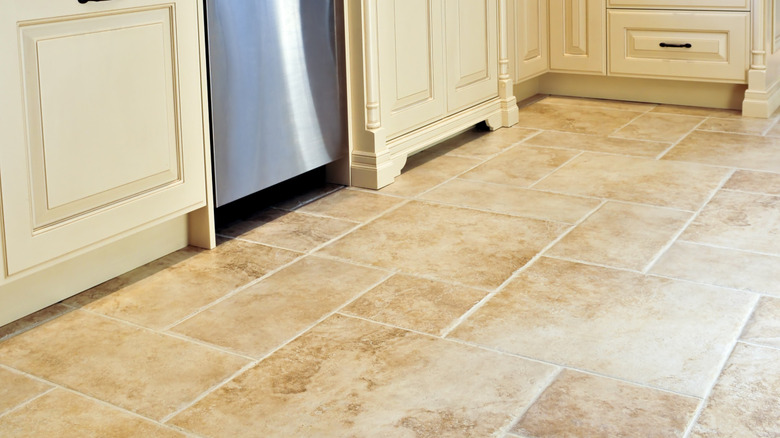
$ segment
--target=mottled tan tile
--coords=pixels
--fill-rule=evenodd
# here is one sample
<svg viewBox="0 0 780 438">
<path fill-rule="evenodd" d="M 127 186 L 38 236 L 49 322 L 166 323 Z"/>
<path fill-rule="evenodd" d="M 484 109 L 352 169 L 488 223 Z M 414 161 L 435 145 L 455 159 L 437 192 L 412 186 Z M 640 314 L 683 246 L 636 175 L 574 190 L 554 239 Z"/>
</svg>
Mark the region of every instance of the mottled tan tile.
<svg viewBox="0 0 780 438">
<path fill-rule="evenodd" d="M 470 171 L 460 176 L 459 178 L 525 187 L 529 187 L 577 155 L 578 152 L 552 148 L 518 146 L 490 160 Z"/>
<path fill-rule="evenodd" d="M 550 104 L 567 105 L 579 107 L 588 107 L 645 112 L 654 108 L 656 104 L 637 102 L 601 99 L 561 96 L 549 96 L 540 101 L 541 104 Z"/>
<path fill-rule="evenodd" d="M 667 149 L 672 143 L 620 138 L 552 131 L 546 131 L 528 140 L 525 144 L 552 147 L 559 147 L 589 151 L 648 157 L 655 157 Z"/>
<path fill-rule="evenodd" d="M 365 294 L 345 308 L 342 312 L 405 328 L 438 335 L 487 295 L 486 291 L 448 284 L 406 275 L 396 275 Z"/>
<path fill-rule="evenodd" d="M 690 437 L 780 437 L 780 362 L 780 350 L 738 344 L 712 392 L 702 413 L 692 431 Z"/>
<path fill-rule="evenodd" d="M 420 198 L 432 201 L 493 211 L 518 216 L 569 223 L 575 223 L 599 205 L 599 200 L 542 192 L 511 186 L 459 179 L 455 179 L 425 194 Z"/>
<path fill-rule="evenodd" d="M 445 141 L 437 145 L 430 149 L 431 152 L 440 153 L 444 153 L 451 155 L 483 159 L 501 152 L 506 149 L 524 140 L 530 136 L 539 132 L 537 130 L 527 129 L 517 126 L 507 128 L 502 128 L 495 131 L 489 131 L 482 129 L 473 129 L 460 134 Z"/>
<path fill-rule="evenodd" d="M 306 436 L 329 437 L 398 436 L 437 437 L 488 436 L 507 426 L 538 394 L 554 369 L 550 366 L 468 347 L 442 340 L 350 318 L 334 316 L 172 419 L 171 423 L 200 434 L 212 436 Z"/>
<path fill-rule="evenodd" d="M 359 222 L 364 222 L 375 217 L 404 201 L 395 197 L 393 197 L 365 191 L 350 189 L 345 189 L 330 194 L 304 206 L 298 209 L 298 211 L 317 214 L 331 217 Z"/>
<path fill-rule="evenodd" d="M 741 339 L 747 342 L 758 344 L 780 349 L 780 299 L 767 297 L 762 297 L 751 319 L 745 328 L 742 334 Z"/>
<path fill-rule="evenodd" d="M 670 207 L 688 210 L 696 210 L 704 204 L 710 194 L 728 174 L 728 170 L 693 164 L 600 154 L 587 152 L 573 160 L 533 187 L 540 190 L 548 190 L 576 195 L 591 196 Z"/>
<path fill-rule="evenodd" d="M 54 304 L 39 311 L 0 327 L 0 341 L 32 328 L 71 310 L 70 307 L 60 304 Z"/>
<path fill-rule="evenodd" d="M 562 364 L 690 395 L 703 396 L 716 376 L 720 363 L 739 334 L 743 322 L 757 298 L 752 294 L 654 277 L 633 273 L 545 258 L 541 258 L 464 322 L 450 336 L 525 356 Z"/>
<path fill-rule="evenodd" d="M 697 127 L 698 130 L 723 132 L 758 135 L 762 135 L 771 126 L 775 123 L 775 119 L 740 118 L 710 118 Z"/>
<path fill-rule="evenodd" d="M 558 105 L 539 103 L 520 109 L 518 126 L 540 129 L 590 134 L 609 135 L 644 112 L 619 110 L 594 107 L 580 107 L 568 105 Z"/>
<path fill-rule="evenodd" d="M 737 110 L 699 107 L 671 105 L 662 104 L 655 107 L 652 111 L 662 113 L 677 114 L 693 116 L 728 118 L 741 118 L 741 111 Z"/>
<path fill-rule="evenodd" d="M 537 437 L 601 437 L 605 438 L 622 437 L 682 437 L 698 406 L 699 398 L 687 397 L 569 370 L 564 370 L 533 406 L 525 414 L 513 430 L 521 435 Z"/>
<path fill-rule="evenodd" d="M 780 196 L 776 196 L 737 192 L 722 190 L 709 202 L 681 237 L 683 240 L 720 246 L 737 249 L 748 250 L 780 255 Z"/>
<path fill-rule="evenodd" d="M 479 164 L 481 159 L 444 155 L 438 153 L 426 151 L 409 157 L 406 167 L 393 183 L 382 188 L 379 192 L 399 196 L 412 197 L 432 188 Z"/>
<path fill-rule="evenodd" d="M 626 126 L 612 134 L 617 137 L 666 142 L 676 142 L 692 130 L 705 119 L 701 117 L 665 114 L 661 113 L 648 113 L 636 119 Z"/>
<path fill-rule="evenodd" d="M 773 172 L 780 172 L 780 138 L 776 138 L 704 131 L 694 131 L 668 152 L 662 159 L 692 162 Z"/>
<path fill-rule="evenodd" d="M 608 202 L 595 213 L 574 229 L 545 254 L 615 267 L 631 269 L 639 271 L 643 270 L 653 259 L 675 236 L 685 225 L 692 215 L 691 213 L 649 206 L 625 204 Z"/>
<path fill-rule="evenodd" d="M 652 269 L 651 273 L 726 287 L 780 296 L 780 257 L 751 253 L 735 250 L 717 248 L 685 242 L 677 242 L 665 253 Z"/>
<path fill-rule="evenodd" d="M 173 328 L 173 331 L 246 354 L 258 357 L 265 355 L 331 312 L 336 310 L 384 278 L 385 272 L 316 257 L 307 257 L 301 260 Z"/>
<path fill-rule="evenodd" d="M 483 288 L 495 288 L 565 230 L 565 225 L 447 206 L 411 202 L 322 249 L 322 253 L 385 268 L 396 268 L 408 273 L 417 274 Z"/>
<path fill-rule="evenodd" d="M 182 433 L 164 427 L 138 417 L 61 389 L 55 390 L 35 400 L 23 408 L 0 419 L 0 437 L 43 437 L 76 438 L 139 437 L 162 438 L 185 437 Z"/>
<path fill-rule="evenodd" d="M 268 209 L 257 214 L 248 219 L 234 224 L 220 231 L 222 235 L 244 239 L 259 243 L 285 248 L 296 251 L 308 251 L 341 235 L 355 227 L 356 223 L 342 220 L 274 209 Z"/>
<path fill-rule="evenodd" d="M 157 260 L 106 282 L 67 300 L 66 303 L 153 328 L 162 328 L 175 322 L 232 291 L 295 259 L 300 254 L 257 244 L 235 240 L 224 241 L 210 252 L 194 248 L 187 248 Z"/>
<path fill-rule="evenodd" d="M 770 194 L 773 195 L 780 195 L 780 174 L 776 173 L 760 172 L 737 170 L 724 186 L 725 189 L 730 189 L 743 191 Z"/>
<path fill-rule="evenodd" d="M 326 183 L 322 185 L 293 196 L 283 200 L 274 205 L 275 208 L 287 210 L 294 210 L 313 201 L 338 190 L 342 189 L 344 186 Z"/>
<path fill-rule="evenodd" d="M 780 123 L 776 123 L 766 134 L 767 136 L 776 137 L 780 136 Z"/>
<path fill-rule="evenodd" d="M 82 311 L 74 311 L 35 329 L 0 343 L 0 362 L 12 367 L 152 418 L 159 419 L 183 407 L 203 392 L 231 375 L 247 364 L 247 360 L 206 348 L 192 343 L 155 333 Z"/>
<path fill-rule="evenodd" d="M 10 371 L 4 368 L 0 368 L 0 415 L 6 411 L 15 407 L 52 388 L 52 386 L 38 381 L 16 372 Z M 3 436 L 2 431 L 2 426 L 0 426 L 0 436 Z"/>
</svg>

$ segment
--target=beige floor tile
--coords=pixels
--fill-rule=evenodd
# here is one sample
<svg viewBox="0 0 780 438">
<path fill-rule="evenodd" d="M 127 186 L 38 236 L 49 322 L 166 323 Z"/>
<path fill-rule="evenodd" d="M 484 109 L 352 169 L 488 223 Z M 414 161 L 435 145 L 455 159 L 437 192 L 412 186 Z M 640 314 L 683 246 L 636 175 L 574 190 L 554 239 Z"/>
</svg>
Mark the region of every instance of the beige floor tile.
<svg viewBox="0 0 780 438">
<path fill-rule="evenodd" d="M 703 396 L 716 376 L 720 364 L 740 330 L 757 297 L 752 294 L 647 276 L 639 274 L 542 258 L 483 306 L 452 333 L 452 337 L 547 361 L 567 365 L 694 396 Z"/>
<path fill-rule="evenodd" d="M 679 114 L 693 116 L 729 118 L 741 118 L 741 111 L 737 110 L 683 106 L 662 104 L 656 107 L 651 111 L 656 112 L 674 114 Z"/>
<path fill-rule="evenodd" d="M 171 324 L 232 291 L 295 259 L 300 254 L 262 245 L 234 240 L 223 241 L 215 250 L 205 251 L 194 248 L 187 248 L 157 260 L 106 282 L 67 300 L 66 303 L 153 328 L 162 328 Z"/>
<path fill-rule="evenodd" d="M 767 136 L 776 137 L 780 136 L 780 123 L 779 123 L 775 125 L 766 133 Z"/>
<path fill-rule="evenodd" d="M 702 413 L 690 436 L 695 438 L 714 437 L 780 437 L 780 362 L 780 350 L 738 344 L 712 392 Z"/>
<path fill-rule="evenodd" d="M 241 221 L 221 230 L 220 234 L 302 252 L 308 251 L 345 233 L 356 226 L 356 223 L 332 218 L 319 217 L 301 213 L 272 209 L 267 209 L 246 220 Z"/>
<path fill-rule="evenodd" d="M 530 147 L 522 145 L 514 148 L 490 160 L 470 171 L 460 176 L 459 178 L 526 187 L 531 186 L 577 155 L 578 152 L 552 148 Z"/>
<path fill-rule="evenodd" d="M 511 186 L 459 179 L 455 179 L 423 195 L 422 199 L 450 204 L 487 210 L 518 216 L 569 223 L 575 223 L 599 205 L 599 200 L 542 192 Z"/>
<path fill-rule="evenodd" d="M 164 427 L 114 408 L 109 407 L 89 399 L 61 389 L 57 389 L 34 401 L 23 408 L 0 419 L 0 436 L 9 438 L 18 437 L 97 438 L 118 437 L 139 437 L 162 438 L 185 437 L 182 433 Z"/>
<path fill-rule="evenodd" d="M 412 197 L 432 188 L 479 164 L 481 159 L 444 155 L 432 151 L 422 153 L 409 157 L 408 161 L 402 172 L 393 183 L 381 189 L 380 192 L 399 196 Z"/>
<path fill-rule="evenodd" d="M 581 107 L 566 105 L 546 104 L 542 102 L 520 109 L 518 125 L 523 127 L 589 134 L 609 135 L 643 113 L 636 111 L 629 111 L 608 109 L 595 107 Z"/>
<path fill-rule="evenodd" d="M 396 268 L 406 272 L 483 288 L 495 288 L 565 230 L 564 225 L 536 220 L 439 205 L 411 202 L 324 248 L 322 253 L 385 268 Z"/>
<path fill-rule="evenodd" d="M 0 341 L 32 328 L 44 322 L 54 318 L 71 310 L 70 307 L 60 304 L 54 304 L 30 315 L 0 327 Z"/>
<path fill-rule="evenodd" d="M 780 255 L 780 196 L 775 196 L 737 192 L 722 190 L 715 195 L 681 237 L 684 240 L 732 248 Z"/>
<path fill-rule="evenodd" d="M 381 214 L 391 208 L 400 204 L 403 200 L 393 197 L 365 191 L 350 189 L 344 189 L 330 194 L 298 209 L 301 212 L 318 214 L 335 218 L 360 222 L 365 222 Z"/>
<path fill-rule="evenodd" d="M 769 194 L 774 195 L 780 195 L 780 173 L 759 172 L 739 170 L 734 173 L 724 186 L 725 189 L 730 189 L 743 191 Z"/>
<path fill-rule="evenodd" d="M 523 417 L 513 430 L 521 435 L 537 437 L 601 437 L 605 438 L 622 437 L 682 437 L 698 406 L 699 398 L 687 397 L 565 369 Z"/>
<path fill-rule="evenodd" d="M 540 103 L 547 104 L 552 104 L 567 105 L 579 107 L 590 107 L 644 112 L 654 108 L 656 104 L 615 100 L 586 98 L 562 96 L 550 96 L 543 99 Z"/>
<path fill-rule="evenodd" d="M 541 390 L 555 368 L 550 366 L 467 347 L 443 340 L 336 315 L 172 419 L 171 423 L 200 434 L 211 436 L 264 436 L 369 437 L 399 436 L 434 437 L 489 436 L 508 424 Z"/>
<path fill-rule="evenodd" d="M 780 349 L 780 299 L 767 297 L 762 297 L 751 319 L 742 334 L 741 339 L 747 342 L 758 344 Z"/>
<path fill-rule="evenodd" d="M 507 128 L 502 128 L 495 131 L 489 131 L 481 129 L 472 129 L 445 141 L 428 150 L 434 153 L 444 153 L 451 155 L 483 159 L 501 152 L 506 149 L 516 144 L 537 133 L 537 130 L 523 128 L 518 126 Z"/>
<path fill-rule="evenodd" d="M 550 249 L 546 254 L 592 263 L 642 271 L 654 258 L 677 234 L 691 217 L 691 213 L 649 206 L 625 204 L 608 202 Z"/>
<path fill-rule="evenodd" d="M 724 249 L 684 242 L 677 242 L 667 251 L 652 269 L 651 273 L 665 276 L 732 288 L 780 296 L 780 257 L 757 254 L 734 250 Z"/>
<path fill-rule="evenodd" d="M 738 118 L 710 118 L 703 123 L 696 129 L 707 131 L 714 131 L 745 134 L 762 135 L 771 126 L 775 123 L 774 119 Z"/>
<path fill-rule="evenodd" d="M 52 386 L 38 381 L 16 372 L 10 371 L 4 368 L 0 368 L 0 414 L 1 414 L 42 393 L 52 388 Z M 2 431 L 2 426 L 0 426 L 0 436 L 3 436 Z"/>
<path fill-rule="evenodd" d="M 296 209 L 328 194 L 344 188 L 342 185 L 330 184 L 326 184 L 316 187 L 303 193 L 290 197 L 281 201 L 274 205 L 275 208 L 291 211 Z"/>
<path fill-rule="evenodd" d="M 408 329 L 439 335 L 458 318 L 464 314 L 486 296 L 486 291 L 448 284 L 406 275 L 395 275 L 387 281 L 368 292 L 344 309 L 343 313 L 349 314 Z"/>
<path fill-rule="evenodd" d="M 668 152 L 662 159 L 684 161 L 773 172 L 780 172 L 780 139 L 776 138 L 704 131 L 694 131 Z"/>
<path fill-rule="evenodd" d="M 310 256 L 301 260 L 175 327 L 173 331 L 217 345 L 257 357 L 263 356 L 310 326 L 329 313 L 336 310 L 384 278 L 387 274 L 381 271 Z"/>
<path fill-rule="evenodd" d="M 616 137 L 667 142 L 676 142 L 688 133 L 705 119 L 701 117 L 689 116 L 673 114 L 653 113 L 648 113 L 636 119 L 626 126 L 612 134 Z"/>
<path fill-rule="evenodd" d="M 672 143 L 620 138 L 552 131 L 543 131 L 542 133 L 528 140 L 525 144 L 552 147 L 560 147 L 588 151 L 647 157 L 652 158 L 657 156 L 670 147 Z"/>
<path fill-rule="evenodd" d="M 245 359 L 223 353 L 198 345 L 141 329 L 82 311 L 74 311 L 32 330 L 0 343 L 0 362 L 12 367 L 152 418 L 159 419 L 183 407 L 212 386 L 227 378 L 249 362 Z"/>
<path fill-rule="evenodd" d="M 710 194 L 728 174 L 728 170 L 693 164 L 600 154 L 586 152 L 534 186 L 535 189 L 554 191 L 576 195 L 591 196 L 691 210 L 696 210 L 704 204 Z"/>
</svg>

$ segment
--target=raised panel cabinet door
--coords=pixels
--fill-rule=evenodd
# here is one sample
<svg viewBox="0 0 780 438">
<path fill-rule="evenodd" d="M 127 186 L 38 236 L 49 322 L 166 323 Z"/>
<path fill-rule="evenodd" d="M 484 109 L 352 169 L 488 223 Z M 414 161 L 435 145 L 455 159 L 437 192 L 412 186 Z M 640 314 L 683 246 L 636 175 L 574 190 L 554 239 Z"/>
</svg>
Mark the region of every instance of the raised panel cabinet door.
<svg viewBox="0 0 780 438">
<path fill-rule="evenodd" d="M 442 117 L 446 112 L 446 79 L 444 66 L 443 15 L 442 0 L 365 0 L 376 4 L 378 66 L 380 95 L 379 99 L 381 124 L 387 131 L 387 137 L 392 138 Z"/>
<path fill-rule="evenodd" d="M 549 68 L 548 29 L 548 0 L 516 0 L 514 17 L 508 18 L 514 20 L 516 60 L 514 76 L 516 83 L 546 72 Z"/>
<path fill-rule="evenodd" d="M 151 222 L 187 212 L 205 205 L 204 140 L 198 10 L 197 2 L 178 0 L 155 1 L 145 0 L 81 4 L 76 1 L 48 0 L 7 0 L 0 5 L 0 75 L 3 102 L 0 132 L 5 133 L 0 156 L 1 160 L 5 270 L 9 276 L 113 238 Z"/>
<path fill-rule="evenodd" d="M 549 8 L 550 18 L 550 67 L 552 71 L 572 73 L 606 73 L 606 31 L 605 16 L 606 12 L 604 0 L 550 0 Z"/>
<path fill-rule="evenodd" d="M 445 24 L 447 69 L 448 111 L 453 112 L 482 102 L 498 95 L 498 48 L 497 44 L 498 30 L 497 0 L 446 0 L 445 5 Z"/>
</svg>

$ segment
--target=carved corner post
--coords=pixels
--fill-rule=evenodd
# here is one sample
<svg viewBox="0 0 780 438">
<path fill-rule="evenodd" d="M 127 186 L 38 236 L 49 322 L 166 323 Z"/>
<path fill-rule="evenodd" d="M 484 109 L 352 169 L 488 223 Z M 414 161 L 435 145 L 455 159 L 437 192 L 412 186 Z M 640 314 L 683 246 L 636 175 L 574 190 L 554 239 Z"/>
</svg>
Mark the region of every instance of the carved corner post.
<svg viewBox="0 0 780 438">
<path fill-rule="evenodd" d="M 510 61 L 509 60 L 508 21 L 507 0 L 498 0 L 499 26 L 499 97 L 501 101 L 502 117 L 501 126 L 508 127 L 515 125 L 519 120 L 517 102 L 513 90 L 513 82 L 509 68 Z"/>
<path fill-rule="evenodd" d="M 772 30 L 773 9 L 772 4 L 773 0 L 753 0 L 751 7 L 751 17 L 752 39 L 750 55 L 750 67 L 748 73 L 748 86 L 743 103 L 743 116 L 758 117 L 768 117 L 777 105 L 772 103 L 773 95 L 778 95 L 778 85 L 777 78 L 768 77 L 768 59 L 771 54 L 774 38 Z"/>
</svg>

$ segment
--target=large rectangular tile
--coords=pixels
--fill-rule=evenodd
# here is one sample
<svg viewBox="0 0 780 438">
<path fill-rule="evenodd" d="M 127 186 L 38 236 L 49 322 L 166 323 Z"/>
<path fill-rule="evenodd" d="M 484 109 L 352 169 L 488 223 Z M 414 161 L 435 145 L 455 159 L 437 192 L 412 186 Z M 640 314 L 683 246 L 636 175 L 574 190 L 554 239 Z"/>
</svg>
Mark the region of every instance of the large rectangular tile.
<svg viewBox="0 0 780 438">
<path fill-rule="evenodd" d="M 537 130 L 523 128 L 518 125 L 512 127 L 499 129 L 495 131 L 488 131 L 483 129 L 472 129 L 442 142 L 429 150 L 432 152 L 443 153 L 450 155 L 484 159 L 501 152 L 537 133 Z"/>
<path fill-rule="evenodd" d="M 694 164 L 590 153 L 586 153 L 573 160 L 533 187 L 540 190 L 548 190 L 577 195 L 592 196 L 690 210 L 696 210 L 704 204 L 711 193 L 728 174 L 728 170 Z"/>
<path fill-rule="evenodd" d="M 538 135 L 528 140 L 526 144 L 531 145 L 566 148 L 579 150 L 637 156 L 655 157 L 667 149 L 672 143 L 621 138 L 553 131 L 544 131 Z"/>
<path fill-rule="evenodd" d="M 0 415 L 7 411 L 36 396 L 52 388 L 52 386 L 30 378 L 20 373 L 0 368 Z"/>
<path fill-rule="evenodd" d="M 460 176 L 459 178 L 525 187 L 531 186 L 577 155 L 577 152 L 552 148 L 528 147 L 523 145 L 514 148 L 490 160 L 470 171 Z"/>
<path fill-rule="evenodd" d="M 702 131 L 694 131 L 668 152 L 662 159 L 692 162 L 773 172 L 780 172 L 780 138 L 763 137 L 759 136 Z"/>
<path fill-rule="evenodd" d="M 332 437 L 405 436 L 431 437 L 488 436 L 509 425 L 513 418 L 533 400 L 554 371 L 554 367 L 464 346 L 442 340 L 346 317 L 334 316 L 173 418 L 171 423 L 204 436 Z"/>
<path fill-rule="evenodd" d="M 780 255 L 780 196 L 776 196 L 738 192 L 722 190 L 713 197 L 681 237 L 683 240 L 732 248 Z"/>
<path fill-rule="evenodd" d="M 741 112 L 738 110 L 726 109 L 710 108 L 687 106 L 673 105 L 661 104 L 652 109 L 652 112 L 674 114 L 708 117 L 731 118 L 741 118 Z"/>
<path fill-rule="evenodd" d="M 587 98 L 563 96 L 555 96 L 551 95 L 538 102 L 544 104 L 549 104 L 566 105 L 578 107 L 584 107 L 601 108 L 617 110 L 623 110 L 645 112 L 653 109 L 656 105 L 651 103 L 647 103 L 605 99 Z"/>
<path fill-rule="evenodd" d="M 74 311 L 44 325 L 0 343 L 0 362 L 15 368 L 155 419 L 160 419 L 191 402 L 200 394 L 228 377 L 247 364 L 247 360 L 198 345 L 138 328 L 82 311 Z"/>
<path fill-rule="evenodd" d="M 654 258 L 677 234 L 691 217 L 692 213 L 649 206 L 608 202 L 569 233 L 545 254 L 604 265 L 642 271 Z"/>
<path fill-rule="evenodd" d="M 687 397 L 565 369 L 526 413 L 512 431 L 527 437 L 587 437 L 591 438 L 636 437 L 682 437 L 698 406 L 699 399 Z"/>
<path fill-rule="evenodd" d="M 773 195 L 780 195 L 780 173 L 757 172 L 753 171 L 737 170 L 723 187 L 727 189 L 750 192 L 763 193 Z"/>
<path fill-rule="evenodd" d="M 173 331 L 246 354 L 259 357 L 273 350 L 329 313 L 334 311 L 381 280 L 388 274 L 377 270 L 311 256 L 299 261 L 174 327 Z"/>
<path fill-rule="evenodd" d="M 348 189 L 344 189 L 329 194 L 317 200 L 300 207 L 297 211 L 322 215 L 340 219 L 349 220 L 357 222 L 364 222 L 401 203 L 403 200 L 397 198 L 360 190 Z"/>
<path fill-rule="evenodd" d="M 742 118 L 710 118 L 697 127 L 698 130 L 725 132 L 758 135 L 760 136 L 774 124 L 776 120 L 772 119 Z"/>
<path fill-rule="evenodd" d="M 495 288 L 565 230 L 565 226 L 560 224 L 454 207 L 422 203 L 413 201 L 389 213 L 322 249 L 320 253 L 378 266 L 484 288 Z"/>
<path fill-rule="evenodd" d="M 675 143 L 702 122 L 706 118 L 693 116 L 665 114 L 661 113 L 647 113 L 638 118 L 614 133 L 613 135 L 617 137 L 644 140 L 649 140 Z"/>
<path fill-rule="evenodd" d="M 600 204 L 599 200 L 542 192 L 511 186 L 467 180 L 455 179 L 423 195 L 421 199 L 449 204 L 493 211 L 518 216 L 569 223 L 575 223 Z"/>
<path fill-rule="evenodd" d="M 581 107 L 569 105 L 546 104 L 542 102 L 520 109 L 518 126 L 540 129 L 590 134 L 609 135 L 643 113 L 643 112 L 619 110 L 596 107 Z"/>
<path fill-rule="evenodd" d="M 543 258 L 526 270 L 457 328 L 450 336 L 529 357 L 584 369 L 615 377 L 696 396 L 703 396 L 716 376 L 720 364 L 732 343 L 739 335 L 743 322 L 757 299 L 754 295 L 684 282 L 650 277 L 639 274 Z"/>
<path fill-rule="evenodd" d="M 393 183 L 382 188 L 380 192 L 399 196 L 412 197 L 432 188 L 481 163 L 481 159 L 455 156 L 443 155 L 434 151 L 429 152 L 425 151 L 408 158 L 407 164 Z"/>
<path fill-rule="evenodd" d="M 215 249 L 208 251 L 192 248 L 186 248 L 131 271 L 66 300 L 67 304 L 80 307 L 153 328 L 161 328 L 174 323 L 202 307 L 236 289 L 295 259 L 300 254 L 257 244 L 235 240 L 228 240 L 220 243 Z"/>
<path fill-rule="evenodd" d="M 741 339 L 747 342 L 758 344 L 780 349 L 780 299 L 767 297 L 762 297 L 751 319 L 745 328 L 742 334 Z"/>
<path fill-rule="evenodd" d="M 780 372 L 780 350 L 738 344 L 712 392 L 690 436 L 697 438 L 734 437 L 780 437 Z"/>
</svg>

